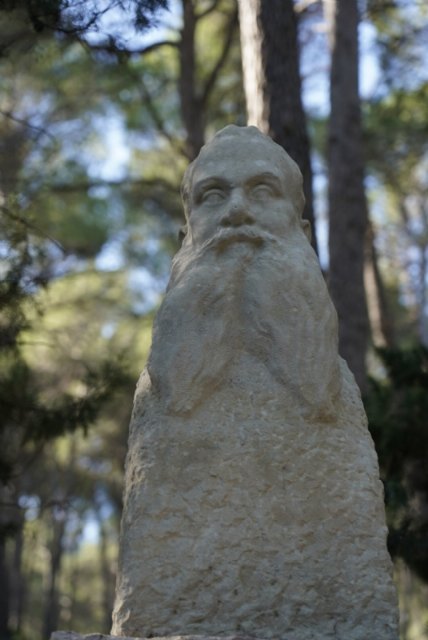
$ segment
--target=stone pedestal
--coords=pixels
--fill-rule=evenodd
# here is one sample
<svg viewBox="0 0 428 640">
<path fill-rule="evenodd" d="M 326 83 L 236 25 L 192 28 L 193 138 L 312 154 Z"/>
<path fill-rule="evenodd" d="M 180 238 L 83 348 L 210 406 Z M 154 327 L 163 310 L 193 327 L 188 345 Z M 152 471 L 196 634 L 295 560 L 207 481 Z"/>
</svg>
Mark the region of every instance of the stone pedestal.
<svg viewBox="0 0 428 640">
<path fill-rule="evenodd" d="M 241 380 L 231 375 L 227 388 L 210 401 L 191 420 L 166 417 L 143 375 L 137 393 L 130 443 L 125 510 L 123 521 L 121 571 L 116 600 L 114 633 L 131 635 L 212 634 L 248 633 L 263 638 L 280 638 L 284 640 L 396 640 L 396 602 L 387 550 L 383 501 L 376 457 L 354 381 L 345 370 L 345 387 L 336 422 L 328 424 L 287 419 L 286 408 L 271 387 L 257 397 L 240 393 Z"/>
</svg>

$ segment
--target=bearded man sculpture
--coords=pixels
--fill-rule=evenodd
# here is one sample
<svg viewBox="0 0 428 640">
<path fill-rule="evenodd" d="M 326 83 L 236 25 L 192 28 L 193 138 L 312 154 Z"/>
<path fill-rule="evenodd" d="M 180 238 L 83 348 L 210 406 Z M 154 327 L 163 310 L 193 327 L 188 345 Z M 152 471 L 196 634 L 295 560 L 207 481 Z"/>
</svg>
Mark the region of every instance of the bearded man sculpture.
<svg viewBox="0 0 428 640">
<path fill-rule="evenodd" d="M 136 392 L 129 444 L 119 572 L 113 634 L 132 636 L 245 634 L 287 640 L 397 640 L 396 600 L 386 542 L 386 528 L 378 466 L 357 387 L 345 363 L 338 356 L 336 315 L 309 239 L 308 223 L 301 219 L 303 201 L 301 172 L 283 150 L 253 127 L 227 127 L 218 133 L 187 170 L 182 184 L 187 226 L 182 248 L 175 257 L 166 296 L 155 321 L 151 353 Z"/>
</svg>

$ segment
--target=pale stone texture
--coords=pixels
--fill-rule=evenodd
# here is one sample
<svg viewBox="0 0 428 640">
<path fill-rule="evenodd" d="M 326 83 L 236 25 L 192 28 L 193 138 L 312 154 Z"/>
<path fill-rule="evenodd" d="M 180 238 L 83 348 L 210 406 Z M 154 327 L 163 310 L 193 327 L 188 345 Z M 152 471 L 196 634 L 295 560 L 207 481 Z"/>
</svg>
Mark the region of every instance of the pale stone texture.
<svg viewBox="0 0 428 640">
<path fill-rule="evenodd" d="M 51 636 L 50 640 L 147 640 L 143 638 L 133 638 L 121 636 L 120 637 L 95 633 L 94 634 L 82 635 L 72 631 L 56 631 Z M 258 640 L 251 636 L 247 636 L 240 634 L 242 635 L 220 636 L 182 636 L 154 637 L 149 640 Z"/>
<path fill-rule="evenodd" d="M 288 640 L 397 640 L 397 600 L 391 577 L 391 562 L 387 552 L 383 496 L 376 456 L 357 387 L 345 363 L 338 357 L 336 316 L 300 215 L 303 205 L 299 170 L 286 154 L 254 128 L 227 127 L 205 147 L 184 178 L 184 194 L 188 226 L 182 248 L 175 258 L 167 293 L 155 323 L 151 355 L 137 387 L 130 432 L 119 575 L 112 633 L 142 637 L 178 634 L 228 635 L 240 632 L 264 638 Z"/>
</svg>

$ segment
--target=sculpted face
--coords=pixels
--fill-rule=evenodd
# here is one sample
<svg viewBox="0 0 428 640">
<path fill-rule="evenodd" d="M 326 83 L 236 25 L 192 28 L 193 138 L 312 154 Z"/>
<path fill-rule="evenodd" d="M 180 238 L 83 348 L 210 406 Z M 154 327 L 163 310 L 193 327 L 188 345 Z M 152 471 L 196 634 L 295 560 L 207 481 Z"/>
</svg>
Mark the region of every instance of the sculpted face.
<svg viewBox="0 0 428 640">
<path fill-rule="evenodd" d="M 245 243 L 260 247 L 265 241 L 288 237 L 293 231 L 303 229 L 307 234 L 309 230 L 300 215 L 302 201 L 300 176 L 297 168 L 280 148 L 260 134 L 239 133 L 239 127 L 230 127 L 232 134 L 215 139 L 203 149 L 192 170 L 188 180 L 187 208 L 189 236 L 194 247 L 200 248 L 214 245 L 219 251 L 237 243 Z"/>
</svg>

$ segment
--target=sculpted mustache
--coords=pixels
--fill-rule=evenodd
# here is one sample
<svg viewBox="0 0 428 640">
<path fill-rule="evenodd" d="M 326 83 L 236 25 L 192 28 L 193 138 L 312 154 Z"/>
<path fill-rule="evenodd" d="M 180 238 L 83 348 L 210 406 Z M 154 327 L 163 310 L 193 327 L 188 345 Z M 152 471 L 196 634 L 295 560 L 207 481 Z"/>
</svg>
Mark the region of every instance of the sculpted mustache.
<svg viewBox="0 0 428 640">
<path fill-rule="evenodd" d="M 256 245 L 260 245 L 266 242 L 277 243 L 277 238 L 269 232 L 261 230 L 257 230 L 249 226 L 245 225 L 241 227 L 228 227 L 220 229 L 204 246 L 204 249 L 219 248 L 235 241 L 249 242 Z"/>
</svg>

